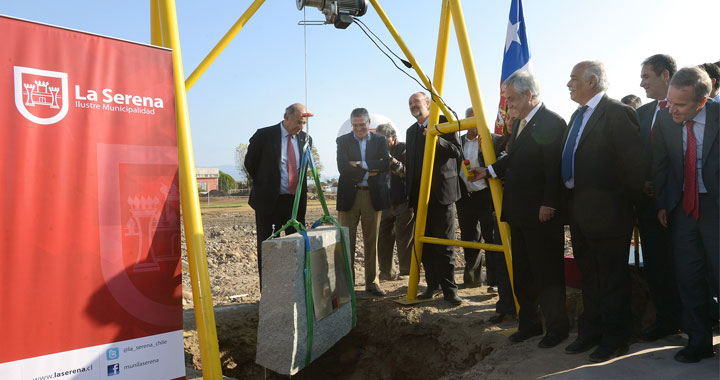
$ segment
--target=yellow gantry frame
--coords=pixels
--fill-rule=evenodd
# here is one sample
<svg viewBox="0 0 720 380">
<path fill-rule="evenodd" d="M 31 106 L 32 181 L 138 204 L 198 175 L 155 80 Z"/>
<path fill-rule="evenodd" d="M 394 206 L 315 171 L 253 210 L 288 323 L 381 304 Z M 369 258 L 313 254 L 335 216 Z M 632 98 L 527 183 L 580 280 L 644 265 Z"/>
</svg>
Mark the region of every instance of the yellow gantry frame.
<svg viewBox="0 0 720 380">
<path fill-rule="evenodd" d="M 188 116 L 186 93 L 206 70 L 264 2 L 264 0 L 255 0 L 245 12 L 185 81 L 183 71 L 175 4 L 175 0 L 151 0 L 151 44 L 172 48 L 175 89 L 181 202 L 188 253 L 189 266 L 204 379 L 222 379 L 220 360 L 201 218 Z M 424 236 L 427 219 L 427 208 L 437 139 L 438 135 L 476 127 L 482 138 L 481 148 L 486 164 L 494 163 L 496 158 L 486 121 L 460 1 L 456 0 L 443 0 L 442 4 L 433 83 L 426 76 L 376 0 L 369 0 L 426 87 L 432 90 L 434 100 L 442 93 L 451 19 L 454 25 L 475 117 L 457 122 L 446 106 L 439 101 L 432 102 L 428 124 L 437 126 L 428 130 L 424 154 L 419 201 L 417 208 L 413 257 L 407 296 L 407 303 L 416 302 L 423 243 L 466 247 L 504 252 L 511 283 L 513 279 L 509 229 L 507 224 L 500 221 L 502 197 L 502 185 L 498 179 L 488 179 L 498 220 L 502 245 L 442 239 Z M 438 125 L 439 111 L 443 112 L 449 122 Z"/>
<path fill-rule="evenodd" d="M 441 96 L 443 84 L 449 37 L 450 21 L 452 19 L 456 34 L 474 114 L 474 118 L 456 122 L 441 101 L 432 101 L 428 126 L 436 125 L 436 128 L 429 128 L 426 140 L 419 198 L 419 204 L 417 205 L 413 255 L 406 303 L 416 302 L 419 279 L 419 268 L 418 264 L 421 260 L 423 243 L 457 246 L 504 252 L 511 284 L 513 283 L 512 260 L 509 229 L 508 224 L 500 221 L 502 198 L 502 183 L 497 179 L 489 178 L 489 183 L 500 232 L 502 245 L 470 242 L 436 238 L 424 236 L 427 219 L 427 208 L 437 139 L 439 134 L 455 132 L 476 127 L 482 139 L 481 148 L 485 163 L 489 165 L 497 161 L 489 130 L 486 121 L 474 64 L 461 5 L 459 0 L 443 0 L 441 10 L 433 85 L 428 82 L 427 78 L 405 45 L 376 0 L 369 0 L 382 20 L 411 63 L 426 87 L 433 90 L 433 100 L 437 100 L 434 95 Z M 440 110 L 442 110 L 449 122 L 437 125 Z M 516 309 L 520 308 L 515 300 Z"/>
</svg>

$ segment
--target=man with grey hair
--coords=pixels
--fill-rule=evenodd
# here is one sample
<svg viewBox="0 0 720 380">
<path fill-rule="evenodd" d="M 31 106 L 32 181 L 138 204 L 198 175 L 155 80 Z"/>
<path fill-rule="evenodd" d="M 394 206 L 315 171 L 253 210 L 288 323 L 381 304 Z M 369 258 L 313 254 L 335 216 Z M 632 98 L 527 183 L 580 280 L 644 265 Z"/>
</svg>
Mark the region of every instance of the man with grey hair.
<svg viewBox="0 0 720 380">
<path fill-rule="evenodd" d="M 704 71 L 696 67 L 680 69 L 671 79 L 668 94 L 669 111 L 659 111 L 653 135 L 653 159 L 656 170 L 654 178 L 655 200 L 659 222 L 670 231 L 677 282 L 683 309 L 683 327 L 689 338 L 687 346 L 675 354 L 675 359 L 681 362 L 692 363 L 714 356 L 711 320 L 712 294 L 718 294 L 718 254 L 720 250 L 719 225 L 720 189 L 720 152 L 718 137 L 719 133 L 720 105 L 707 99 L 713 82 Z"/>
<path fill-rule="evenodd" d="M 296 102 L 286 108 L 283 121 L 273 126 L 258 129 L 250 139 L 244 165 L 253 182 L 248 204 L 255 210 L 256 224 L 258 271 L 260 284 L 262 290 L 262 242 L 278 230 L 290 219 L 298 182 L 302 183 L 297 220 L 304 225 L 307 199 L 307 179 L 299 175 L 301 163 L 306 141 L 309 137 L 303 130 L 306 123 L 305 106 Z M 290 234 L 295 232 L 294 228 L 288 228 L 285 233 Z"/>
<path fill-rule="evenodd" d="M 390 155 L 390 174 L 388 179 L 391 197 L 391 206 L 382 211 L 378 241 L 378 256 L 380 271 L 380 280 L 392 280 L 399 277 L 403 278 L 409 275 L 411 262 L 413 225 L 413 214 L 408 205 L 405 180 L 406 144 L 398 141 L 396 131 L 390 123 L 377 125 L 376 133 L 385 137 Z M 399 273 L 394 271 L 393 264 L 393 246 L 397 246 Z"/>
<path fill-rule="evenodd" d="M 665 228 L 661 226 L 657 218 L 652 181 L 652 171 L 648 170 L 644 177 L 646 182 L 643 196 L 636 206 L 637 222 L 642 244 L 643 271 L 655 309 L 655 322 L 641 332 L 641 338 L 646 341 L 653 341 L 678 332 L 681 324 L 681 306 L 674 274 L 674 269 L 670 238 Z M 647 97 L 654 100 L 637 109 L 641 137 L 643 144 L 643 151 L 649 163 L 652 159 L 652 151 L 653 133 L 658 114 L 667 107 L 667 94 L 670 81 L 677 70 L 675 61 L 671 56 L 664 54 L 656 54 L 645 59 L 642 64 L 640 86 L 645 89 Z"/>
<path fill-rule="evenodd" d="M 626 353 L 632 330 L 630 303 L 631 285 L 628 263 L 629 246 L 634 225 L 633 202 L 641 196 L 648 163 L 642 153 L 637 117 L 634 109 L 606 96 L 607 80 L 604 64 L 597 61 L 583 61 L 573 67 L 568 84 L 571 99 L 580 105 L 570 120 L 570 128 L 566 131 L 561 147 L 561 181 L 563 185 L 572 237 L 573 253 L 582 277 L 582 296 L 584 309 L 578 320 L 578 338 L 564 350 L 570 354 L 581 353 L 599 345 L 589 357 L 592 362 L 601 362 Z"/>
<path fill-rule="evenodd" d="M 456 132 L 439 135 L 437 139 L 430 192 L 427 208 L 427 221 L 424 236 L 455 240 L 455 203 L 460 197 L 460 189 L 458 179 L 458 159 L 461 155 L 460 141 Z M 409 100 L 410 114 L 417 120 L 406 130 L 407 156 L 406 180 L 410 207 L 414 208 L 418 206 L 427 129 L 433 127 L 429 124 L 430 100 L 427 94 L 419 92 L 412 95 Z M 453 305 L 460 305 L 463 301 L 457 294 L 457 286 L 454 279 L 455 255 L 453 247 L 442 245 L 424 244 L 422 262 L 425 272 L 427 284 L 426 291 L 418 296 L 419 299 L 431 299 L 442 289 L 444 299 Z M 441 115 L 438 121 L 445 122 L 448 121 Z"/>
<path fill-rule="evenodd" d="M 492 177 L 505 179 L 501 218 L 510 224 L 513 250 L 512 260 L 514 288 L 520 308 L 518 331 L 508 337 L 513 342 L 521 342 L 543 333 L 541 318 L 537 311 L 539 305 L 544 318 L 546 334 L 537 346 L 544 348 L 553 348 L 568 337 L 569 325 L 565 303 L 564 254 L 564 225 L 557 213 L 561 202 L 560 157 L 561 142 L 567 125 L 560 116 L 546 108 L 539 98 L 539 88 L 532 74 L 526 71 L 515 71 L 503 84 L 509 109 L 517 110 L 518 118 L 514 124 L 508 153 L 486 169 L 478 171 L 478 178 L 485 178 L 489 173 Z"/>
<path fill-rule="evenodd" d="M 386 294 L 379 287 L 377 256 L 378 234 L 381 210 L 390 207 L 390 196 L 386 178 L 390 161 L 385 138 L 369 131 L 370 121 L 369 114 L 365 108 L 357 108 L 352 111 L 350 116 L 352 131 L 337 138 L 337 163 L 339 174 L 337 200 L 337 207 L 340 225 L 349 227 L 350 239 L 350 255 L 353 265 L 353 279 L 355 279 L 354 263 L 357 225 L 361 222 L 363 231 L 365 275 L 365 291 L 380 297 Z"/>
</svg>

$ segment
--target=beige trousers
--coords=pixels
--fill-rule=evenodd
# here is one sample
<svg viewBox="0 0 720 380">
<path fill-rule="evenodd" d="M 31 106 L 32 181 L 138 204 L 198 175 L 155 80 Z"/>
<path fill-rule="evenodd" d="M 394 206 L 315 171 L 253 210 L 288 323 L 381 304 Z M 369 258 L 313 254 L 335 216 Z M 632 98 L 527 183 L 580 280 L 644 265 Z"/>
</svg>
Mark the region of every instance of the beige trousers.
<svg viewBox="0 0 720 380">
<path fill-rule="evenodd" d="M 359 222 L 362 224 L 365 260 L 365 286 L 372 284 L 379 285 L 377 253 L 378 234 L 381 217 L 381 211 L 377 211 L 373 208 L 369 190 L 364 190 L 358 189 L 355 198 L 353 206 L 350 211 L 339 211 L 339 221 L 340 225 L 348 227 L 350 236 L 350 245 L 349 249 L 353 271 L 353 279 L 356 279 L 354 267 L 357 226 Z"/>
</svg>

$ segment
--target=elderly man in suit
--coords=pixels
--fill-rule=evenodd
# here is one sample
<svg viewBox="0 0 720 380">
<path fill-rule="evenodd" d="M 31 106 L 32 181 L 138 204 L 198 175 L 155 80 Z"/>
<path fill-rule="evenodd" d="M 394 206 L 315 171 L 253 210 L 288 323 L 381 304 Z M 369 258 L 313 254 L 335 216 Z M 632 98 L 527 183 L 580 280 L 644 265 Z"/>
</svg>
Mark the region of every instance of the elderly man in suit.
<svg viewBox="0 0 720 380">
<path fill-rule="evenodd" d="M 397 140 L 397 134 L 391 123 L 377 125 L 376 133 L 385 136 L 391 158 L 390 167 L 389 184 L 391 195 L 391 207 L 382 211 L 378 243 L 378 255 L 381 280 L 392 280 L 398 278 L 404 278 L 409 275 L 412 255 L 413 214 L 408 205 L 405 180 L 406 144 Z M 396 245 L 399 267 L 399 274 L 393 270 L 393 249 Z"/>
<path fill-rule="evenodd" d="M 642 244 L 643 266 L 650 293 L 656 312 L 655 322 L 643 331 L 641 337 L 646 341 L 652 341 L 678 332 L 680 327 L 681 306 L 675 278 L 670 238 L 668 233 L 659 223 L 653 197 L 652 174 L 649 169 L 645 177 L 644 194 L 636 207 L 640 235 Z M 667 107 L 667 94 L 670 81 L 677 69 L 673 58 L 663 54 L 656 54 L 645 59 L 642 64 L 640 86 L 645 89 L 647 97 L 654 100 L 637 109 L 640 131 L 646 158 L 649 163 L 652 159 L 652 137 L 658 113 Z"/>
<path fill-rule="evenodd" d="M 546 334 L 537 346 L 544 348 L 554 347 L 567 338 L 569 327 L 565 304 L 564 253 L 564 225 L 555 212 L 560 206 L 561 183 L 560 178 L 560 151 L 562 138 L 567 126 L 560 116 L 546 108 L 539 98 L 539 88 L 533 76 L 526 71 L 516 71 L 503 83 L 509 107 L 518 111 L 519 116 L 514 125 L 509 152 L 485 170 L 478 171 L 479 179 L 488 175 L 504 178 L 504 192 L 501 218 L 510 224 L 512 236 L 514 287 L 520 308 L 518 331 L 508 338 L 515 343 L 543 333 L 543 327 L 537 311 L 539 305 L 546 323 Z"/>
<path fill-rule="evenodd" d="M 460 197 L 460 189 L 458 179 L 458 160 L 461 155 L 460 141 L 457 133 L 449 133 L 438 136 L 427 212 L 426 236 L 448 239 L 455 239 L 455 203 Z M 430 99 L 427 94 L 420 92 L 412 95 L 409 100 L 410 112 L 416 120 L 406 131 L 407 156 L 407 176 L 406 180 L 410 207 L 416 208 L 418 204 L 426 138 L 429 116 Z M 444 299 L 453 305 L 460 305 L 463 301 L 457 294 L 457 286 L 454 279 L 455 255 L 453 247 L 448 246 L 425 244 L 423 248 L 422 263 L 425 270 L 427 285 L 426 291 L 418 296 L 419 299 L 431 299 L 442 289 Z M 441 115 L 440 122 L 447 121 Z"/>
<path fill-rule="evenodd" d="M 578 338 L 565 349 L 566 353 L 575 354 L 587 351 L 599 344 L 589 357 L 592 362 L 601 362 L 626 352 L 631 334 L 631 319 L 630 302 L 631 286 L 628 263 L 629 247 L 634 223 L 633 204 L 640 197 L 648 164 L 642 154 L 636 111 L 605 95 L 607 81 L 604 65 L 596 61 L 583 61 L 573 67 L 568 84 L 571 99 L 581 106 L 572 116 L 562 144 L 561 165 L 561 180 L 564 187 L 572 237 L 573 252 L 582 276 L 582 295 L 584 310 L 578 320 Z"/>
<path fill-rule="evenodd" d="M 707 74 L 697 67 L 680 69 L 671 79 L 668 94 L 669 112 L 663 111 L 658 113 L 653 135 L 653 158 L 656 169 L 654 180 L 655 200 L 659 222 L 670 230 L 677 281 L 683 308 L 683 327 L 689 337 L 688 345 L 675 355 L 675 360 L 690 363 L 714 356 L 711 320 L 711 294 L 718 294 L 718 253 L 720 249 L 719 239 L 720 175 L 720 150 L 718 138 L 720 113 L 720 104 L 707 101 L 712 84 Z"/>
<path fill-rule="evenodd" d="M 283 121 L 275 125 L 258 129 L 251 138 L 245 158 L 244 165 L 253 182 L 248 204 L 255 210 L 256 224 L 258 268 L 260 283 L 262 290 L 262 242 L 278 230 L 290 219 L 298 182 L 302 183 L 297 219 L 301 223 L 305 223 L 305 217 L 307 194 L 307 180 L 299 175 L 301 160 L 304 152 L 306 140 L 311 143 L 311 139 L 302 131 L 306 123 L 305 106 L 296 102 L 285 109 Z M 295 228 L 287 228 L 285 234 L 295 233 Z"/>
<path fill-rule="evenodd" d="M 339 223 L 350 228 L 350 247 L 352 260 L 354 264 L 357 224 L 362 223 L 364 247 L 365 279 L 366 291 L 377 296 L 386 295 L 379 287 L 377 254 L 378 234 L 382 209 L 390 207 L 390 196 L 387 184 L 387 173 L 390 161 L 386 140 L 384 136 L 369 132 L 370 118 L 366 108 L 356 108 L 351 113 L 352 132 L 337 138 L 337 164 L 340 175 L 338 183 L 337 209 L 339 213 Z M 355 277 L 353 264 L 353 279 Z"/>
</svg>

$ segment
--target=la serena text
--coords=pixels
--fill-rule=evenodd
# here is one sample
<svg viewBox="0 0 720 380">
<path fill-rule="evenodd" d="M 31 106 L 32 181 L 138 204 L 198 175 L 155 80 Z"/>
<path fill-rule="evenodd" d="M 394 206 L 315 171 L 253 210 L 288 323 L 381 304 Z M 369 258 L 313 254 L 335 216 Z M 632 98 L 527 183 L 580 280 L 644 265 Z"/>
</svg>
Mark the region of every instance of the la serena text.
<svg viewBox="0 0 720 380">
<path fill-rule="evenodd" d="M 121 105 L 129 105 L 158 108 L 163 108 L 163 100 L 159 98 L 143 97 L 135 95 L 118 93 L 114 94 L 112 89 L 102 89 L 102 96 L 103 94 L 102 102 L 107 103 L 113 103 Z M 98 93 L 93 90 L 87 90 L 85 96 L 81 95 L 81 90 L 79 85 L 75 85 L 75 96 L 76 100 L 98 101 Z"/>
</svg>

